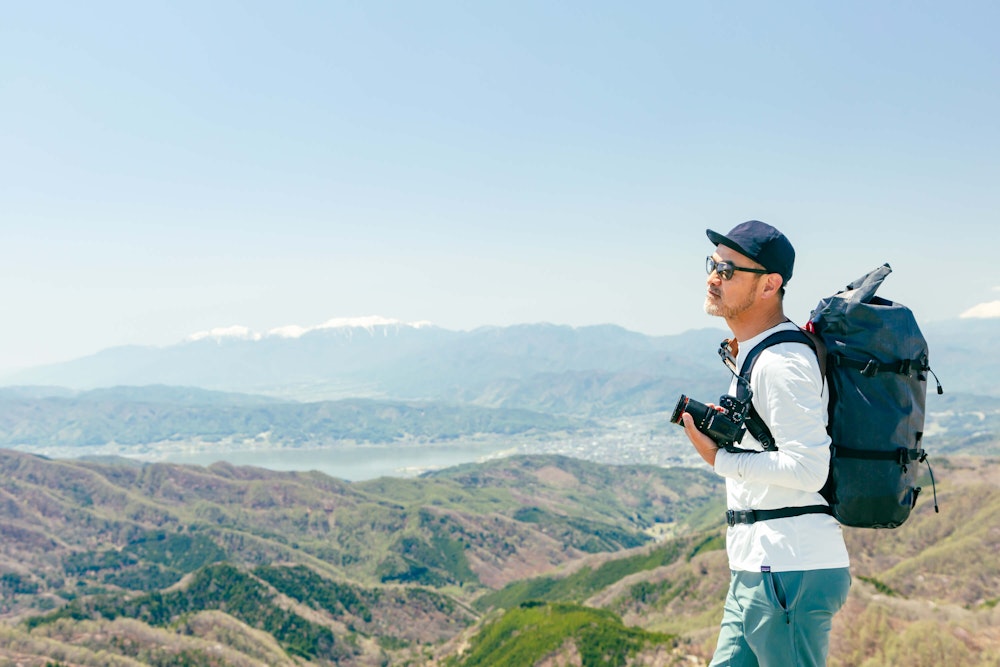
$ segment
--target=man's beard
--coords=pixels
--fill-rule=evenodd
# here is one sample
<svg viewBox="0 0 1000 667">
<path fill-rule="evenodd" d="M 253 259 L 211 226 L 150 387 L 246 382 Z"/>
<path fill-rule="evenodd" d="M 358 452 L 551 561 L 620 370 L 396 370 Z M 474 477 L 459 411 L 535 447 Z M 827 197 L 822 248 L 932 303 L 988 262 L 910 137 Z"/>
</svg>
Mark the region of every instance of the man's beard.
<svg viewBox="0 0 1000 667">
<path fill-rule="evenodd" d="M 711 295 L 706 296 L 704 307 L 705 312 L 710 315 L 722 317 L 728 319 L 738 316 L 754 305 L 756 298 L 756 293 L 751 291 L 747 294 L 745 299 L 741 302 L 734 304 L 724 304 L 720 298 L 713 299 Z"/>
</svg>

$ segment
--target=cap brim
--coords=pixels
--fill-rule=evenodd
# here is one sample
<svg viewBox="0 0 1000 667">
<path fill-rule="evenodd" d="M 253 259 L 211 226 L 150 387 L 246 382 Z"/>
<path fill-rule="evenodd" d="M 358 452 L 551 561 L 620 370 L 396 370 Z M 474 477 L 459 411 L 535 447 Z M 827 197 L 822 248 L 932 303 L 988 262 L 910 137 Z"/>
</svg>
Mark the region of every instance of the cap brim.
<svg viewBox="0 0 1000 667">
<path fill-rule="evenodd" d="M 756 261 L 754 257 L 743 248 L 725 236 L 710 229 L 706 229 L 707 236 L 710 241 L 717 246 L 722 245 L 734 250 L 747 257 Z"/>
</svg>

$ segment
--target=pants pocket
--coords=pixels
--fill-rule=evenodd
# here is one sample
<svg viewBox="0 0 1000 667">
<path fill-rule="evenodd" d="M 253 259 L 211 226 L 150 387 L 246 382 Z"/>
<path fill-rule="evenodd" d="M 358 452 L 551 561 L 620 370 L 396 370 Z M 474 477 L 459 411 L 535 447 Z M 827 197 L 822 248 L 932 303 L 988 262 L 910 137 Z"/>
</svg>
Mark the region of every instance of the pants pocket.
<svg viewBox="0 0 1000 667">
<path fill-rule="evenodd" d="M 763 573 L 763 583 L 768 600 L 777 608 L 787 612 L 788 608 L 786 592 L 784 583 L 780 574 L 769 572 Z"/>
</svg>

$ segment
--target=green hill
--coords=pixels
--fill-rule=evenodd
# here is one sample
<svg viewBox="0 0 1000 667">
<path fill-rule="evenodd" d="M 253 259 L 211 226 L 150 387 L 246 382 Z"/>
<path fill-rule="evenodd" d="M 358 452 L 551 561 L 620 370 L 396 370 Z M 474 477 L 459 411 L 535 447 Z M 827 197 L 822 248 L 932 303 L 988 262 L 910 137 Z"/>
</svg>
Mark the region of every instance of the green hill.
<svg viewBox="0 0 1000 667">
<path fill-rule="evenodd" d="M 673 648 L 674 637 L 623 625 L 620 618 L 609 612 L 574 604 L 559 603 L 526 602 L 506 612 L 499 618 L 486 623 L 470 643 L 469 649 L 460 655 L 448 658 L 442 663 L 446 667 L 518 667 L 537 664 L 559 652 L 571 652 L 583 667 L 624 667 L 637 653 L 663 646 Z"/>
</svg>

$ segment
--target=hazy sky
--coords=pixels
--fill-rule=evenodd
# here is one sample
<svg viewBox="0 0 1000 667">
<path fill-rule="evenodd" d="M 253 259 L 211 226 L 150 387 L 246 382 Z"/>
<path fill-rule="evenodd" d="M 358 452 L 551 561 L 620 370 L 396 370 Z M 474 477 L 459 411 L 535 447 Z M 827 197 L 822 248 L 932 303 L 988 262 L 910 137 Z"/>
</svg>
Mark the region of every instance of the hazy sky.
<svg viewBox="0 0 1000 667">
<path fill-rule="evenodd" d="M 377 315 L 459 329 L 542 321 L 573 325 L 612 323 L 653 335 L 724 324 L 702 311 L 707 227 L 723 231 L 751 217 L 782 227 L 799 252 L 785 311 L 801 323 L 817 300 L 886 260 L 895 268 L 882 294 L 912 307 L 922 321 L 949 319 L 988 302 L 1000 316 L 1000 40 L 997 2 L 211 2 L 4 2 L 0 38 L 0 370 L 73 358 L 119 344 L 169 345 L 196 331 L 239 324 L 260 331 L 287 325 L 314 326 L 332 318 Z"/>
</svg>

